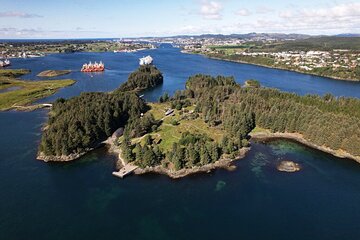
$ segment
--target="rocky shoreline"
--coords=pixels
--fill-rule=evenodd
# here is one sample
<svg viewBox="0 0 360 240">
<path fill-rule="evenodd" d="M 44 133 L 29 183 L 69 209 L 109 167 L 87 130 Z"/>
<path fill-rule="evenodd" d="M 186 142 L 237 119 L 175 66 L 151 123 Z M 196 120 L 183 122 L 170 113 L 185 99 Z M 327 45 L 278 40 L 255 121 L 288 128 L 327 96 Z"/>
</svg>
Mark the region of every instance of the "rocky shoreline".
<svg viewBox="0 0 360 240">
<path fill-rule="evenodd" d="M 160 165 L 155 167 L 137 168 L 134 172 L 134 174 L 139 175 L 150 173 L 155 173 L 165 175 L 173 179 L 176 179 L 188 176 L 193 174 L 200 173 L 207 173 L 214 170 L 219 168 L 226 169 L 230 171 L 236 169 L 236 167 L 230 163 L 234 161 L 239 160 L 245 157 L 250 148 L 242 148 L 239 152 L 236 158 L 232 159 L 227 158 L 223 158 L 219 160 L 214 163 L 187 169 L 182 169 L 177 171 L 173 171 L 166 168 Z M 116 171 L 123 167 L 126 163 L 121 157 L 121 152 L 120 148 L 115 146 L 114 139 L 110 137 L 104 142 L 108 147 L 108 152 L 112 153 L 117 155 L 118 159 L 116 165 Z"/>
<path fill-rule="evenodd" d="M 261 140 L 282 139 L 286 139 L 293 140 L 309 147 L 315 149 L 319 150 L 323 152 L 328 153 L 339 158 L 350 159 L 360 163 L 360 156 L 355 156 L 351 154 L 344 151 L 336 150 L 330 148 L 325 146 L 319 146 L 305 139 L 302 134 L 296 133 L 282 133 L 276 132 L 278 133 L 264 132 L 259 132 L 255 133 L 250 134 L 253 140 Z"/>
<path fill-rule="evenodd" d="M 139 168 L 134 171 L 135 174 L 139 175 L 149 173 L 155 173 L 165 175 L 173 179 L 177 179 L 185 177 L 191 175 L 199 173 L 208 173 L 216 169 L 221 169 L 219 168 L 225 169 L 229 171 L 235 170 L 236 166 L 231 163 L 235 161 L 239 160 L 245 157 L 247 152 L 251 149 L 249 148 L 244 148 L 239 151 L 239 153 L 237 157 L 233 159 L 225 158 L 219 160 L 214 163 L 209 164 L 202 166 L 198 166 L 191 168 L 187 168 L 176 171 L 173 171 L 168 169 L 161 166 L 152 167 L 148 167 L 144 169 Z"/>
<path fill-rule="evenodd" d="M 40 160 L 46 162 L 67 162 L 75 160 L 83 156 L 90 151 L 94 149 L 91 149 L 91 150 L 84 152 L 76 154 L 65 155 L 57 156 L 52 156 L 46 155 L 42 152 L 39 152 L 36 158 L 38 160 Z"/>
<path fill-rule="evenodd" d="M 52 107 L 52 104 L 33 104 L 35 105 L 30 105 L 20 106 L 16 105 L 12 106 L 12 108 L 8 110 L 8 111 L 12 110 L 28 112 L 34 111 L 40 109 L 48 109 Z"/>
<path fill-rule="evenodd" d="M 94 150 L 103 146 L 104 146 L 104 143 L 100 143 L 95 147 L 86 149 L 86 150 L 80 153 L 75 153 L 67 155 L 56 156 L 52 155 L 47 155 L 42 152 L 39 151 L 37 155 L 36 159 L 39 160 L 46 162 L 67 162 L 72 161 L 78 159 L 88 153 Z"/>
<path fill-rule="evenodd" d="M 43 71 L 36 75 L 39 77 L 48 77 L 53 78 L 51 77 L 56 77 L 64 75 L 71 73 L 71 70 L 47 70 Z"/>
<path fill-rule="evenodd" d="M 280 163 L 277 167 L 278 171 L 292 173 L 296 172 L 301 170 L 301 168 L 299 164 L 292 161 L 287 160 L 280 162 Z"/>
</svg>

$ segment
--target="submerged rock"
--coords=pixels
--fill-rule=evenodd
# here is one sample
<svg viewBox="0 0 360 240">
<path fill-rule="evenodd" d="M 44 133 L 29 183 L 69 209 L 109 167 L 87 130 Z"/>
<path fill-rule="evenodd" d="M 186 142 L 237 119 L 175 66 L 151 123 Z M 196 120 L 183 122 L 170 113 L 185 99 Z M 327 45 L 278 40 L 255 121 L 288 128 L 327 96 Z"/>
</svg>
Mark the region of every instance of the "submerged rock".
<svg viewBox="0 0 360 240">
<path fill-rule="evenodd" d="M 285 172 L 296 172 L 301 170 L 299 169 L 301 169 L 299 164 L 292 161 L 283 161 L 278 165 L 277 169 L 280 171 Z"/>
<path fill-rule="evenodd" d="M 215 191 L 219 191 L 223 189 L 226 185 L 226 182 L 220 180 L 220 181 L 217 182 L 216 186 Z"/>
</svg>

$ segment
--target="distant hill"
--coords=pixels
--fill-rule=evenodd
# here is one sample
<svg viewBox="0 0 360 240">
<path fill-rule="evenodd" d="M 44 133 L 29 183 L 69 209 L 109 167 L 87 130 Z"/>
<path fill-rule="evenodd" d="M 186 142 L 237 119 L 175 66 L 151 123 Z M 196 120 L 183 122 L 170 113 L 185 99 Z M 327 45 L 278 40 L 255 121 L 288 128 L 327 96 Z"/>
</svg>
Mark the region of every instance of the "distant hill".
<svg viewBox="0 0 360 240">
<path fill-rule="evenodd" d="M 348 33 L 345 33 L 336 35 L 334 36 L 338 37 L 360 37 L 360 34 Z"/>
<path fill-rule="evenodd" d="M 294 41 L 286 41 L 280 44 L 275 44 L 271 46 L 266 46 L 274 51 L 301 50 L 305 51 L 312 50 L 324 50 L 343 49 L 356 50 L 360 50 L 360 37 L 350 37 L 326 36 L 321 37 L 311 37 L 306 39 L 302 39 Z"/>
<path fill-rule="evenodd" d="M 169 38 L 180 38 L 178 37 L 185 38 L 191 38 L 189 37 L 196 38 L 213 38 L 224 39 L 229 38 L 250 39 L 273 39 L 278 40 L 295 39 L 293 40 L 301 39 L 305 39 L 311 37 L 310 35 L 300 34 L 293 34 L 273 33 L 258 33 L 252 32 L 254 33 L 240 34 L 231 34 L 227 35 L 221 34 L 212 34 L 192 35 L 183 35 L 173 36 Z"/>
</svg>

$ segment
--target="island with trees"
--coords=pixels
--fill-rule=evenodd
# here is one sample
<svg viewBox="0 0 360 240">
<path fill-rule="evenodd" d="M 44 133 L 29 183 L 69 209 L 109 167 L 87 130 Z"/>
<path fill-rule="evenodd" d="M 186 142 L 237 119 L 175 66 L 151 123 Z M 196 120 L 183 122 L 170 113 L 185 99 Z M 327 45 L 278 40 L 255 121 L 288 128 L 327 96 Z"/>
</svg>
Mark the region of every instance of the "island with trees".
<svg viewBox="0 0 360 240">
<path fill-rule="evenodd" d="M 80 96 L 71 98 L 67 100 L 61 98 L 54 102 L 53 106 L 49 115 L 48 123 L 44 130 L 37 159 L 48 161 L 68 161 L 76 159 L 100 145 L 102 141 L 106 140 L 117 129 L 133 122 L 137 122 L 142 113 L 146 112 L 148 107 L 142 99 L 138 97 L 137 93 L 139 89 L 144 89 L 162 83 L 163 76 L 159 70 L 153 66 L 140 66 L 140 68 L 130 75 L 128 81 L 111 93 L 103 93 L 99 92 L 93 93 L 82 93 Z"/>
<path fill-rule="evenodd" d="M 165 95 L 161 97 L 159 103 L 149 104 L 150 110 L 143 116 L 144 126 L 140 122 L 135 127 L 127 126 L 123 135 L 116 144 L 120 146 L 122 164 L 130 163 L 139 167 L 134 173 L 156 172 L 166 174 L 174 178 L 182 177 L 195 172 L 208 171 L 217 167 L 229 167 L 232 160 L 242 158 L 248 149 L 250 137 L 261 140 L 273 138 L 285 138 L 295 140 L 309 146 L 342 158 L 349 158 L 360 162 L 359 142 L 360 138 L 359 122 L 360 114 L 360 101 L 353 98 L 336 98 L 330 95 L 322 97 L 313 95 L 301 96 L 294 94 L 281 92 L 275 89 L 259 88 L 256 81 L 250 81 L 254 87 L 241 87 L 232 77 L 196 75 L 189 78 L 186 84 L 186 90 L 176 92 L 172 97 Z M 339 122 L 345 123 L 339 126 Z"/>
<path fill-rule="evenodd" d="M 162 75 L 154 66 L 147 66 L 150 70 L 145 71 L 143 67 L 136 71 L 136 78 L 131 74 L 128 81 L 111 93 L 85 93 L 80 96 L 68 100 L 60 99 L 55 103 L 41 141 L 39 158 L 45 160 L 72 160 L 87 152 L 112 135 L 115 130 L 123 127 L 122 134 L 111 139 L 112 148 L 120 153 L 119 166 L 130 164 L 137 167 L 134 173 L 141 174 L 151 172 L 161 173 L 176 178 L 199 172 L 209 171 L 215 168 L 232 168 L 231 161 L 242 158 L 250 147 L 249 139 L 288 138 L 343 158 L 350 158 L 360 162 L 360 110 L 360 100 L 354 98 L 308 95 L 302 96 L 273 89 L 259 87 L 256 81 L 250 81 L 252 86 L 241 87 L 233 77 L 198 75 L 191 76 L 187 81 L 185 90 L 179 90 L 172 97 L 165 93 L 157 103 L 145 103 L 137 94 L 137 90 L 152 87 L 162 82 Z"/>
</svg>

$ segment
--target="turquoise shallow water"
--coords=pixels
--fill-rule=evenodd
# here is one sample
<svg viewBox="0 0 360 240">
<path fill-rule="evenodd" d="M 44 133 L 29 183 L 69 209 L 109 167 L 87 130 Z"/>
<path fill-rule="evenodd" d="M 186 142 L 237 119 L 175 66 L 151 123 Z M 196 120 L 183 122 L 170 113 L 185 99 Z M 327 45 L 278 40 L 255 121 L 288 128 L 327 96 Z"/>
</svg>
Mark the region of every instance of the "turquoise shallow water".
<svg viewBox="0 0 360 240">
<path fill-rule="evenodd" d="M 47 112 L 42 110 L 33 112 L 0 112 L 0 239 L 206 239 L 306 239 L 360 239 L 359 221 L 360 217 L 360 165 L 352 161 L 331 156 L 290 141 L 278 140 L 265 143 L 252 143 L 252 149 L 244 159 L 237 161 L 235 171 L 218 170 L 208 174 L 200 174 L 177 180 L 158 175 L 130 176 L 123 180 L 113 177 L 111 173 L 115 167 L 115 157 L 107 154 L 105 149 L 99 149 L 76 161 L 69 163 L 46 163 L 35 160 L 37 146 L 41 136 L 41 127 L 47 118 Z M 311 93 L 323 93 L 332 90 L 334 94 L 356 96 L 359 92 L 356 84 L 336 81 L 288 72 L 212 60 L 197 56 L 180 54 L 179 50 L 165 47 L 151 52 L 159 68 L 165 73 L 165 85 L 144 94 L 150 100 L 156 99 L 163 91 L 171 92 L 182 87 L 188 75 L 199 72 L 235 75 L 240 83 L 250 77 L 260 79 L 264 85 L 276 87 L 289 91 L 294 90 L 300 94 Z M 54 67 L 77 70 L 82 63 L 91 60 L 103 60 L 110 69 L 101 75 L 89 76 L 74 71 L 70 76 L 79 81 L 73 86 L 62 90 L 54 96 L 41 101 L 47 102 L 61 96 L 66 97 L 77 95 L 83 91 L 107 91 L 116 88 L 137 65 L 137 58 L 148 53 L 124 54 L 116 55 L 112 53 L 97 54 L 89 53 L 53 55 L 44 58 L 14 60 L 15 66 L 31 68 L 33 74 L 23 79 L 33 79 L 37 72 Z M 275 167 L 283 158 L 298 162 L 303 167 L 302 171 L 292 174 L 278 172 Z M 293 84 L 282 84 L 287 81 Z"/>
</svg>

